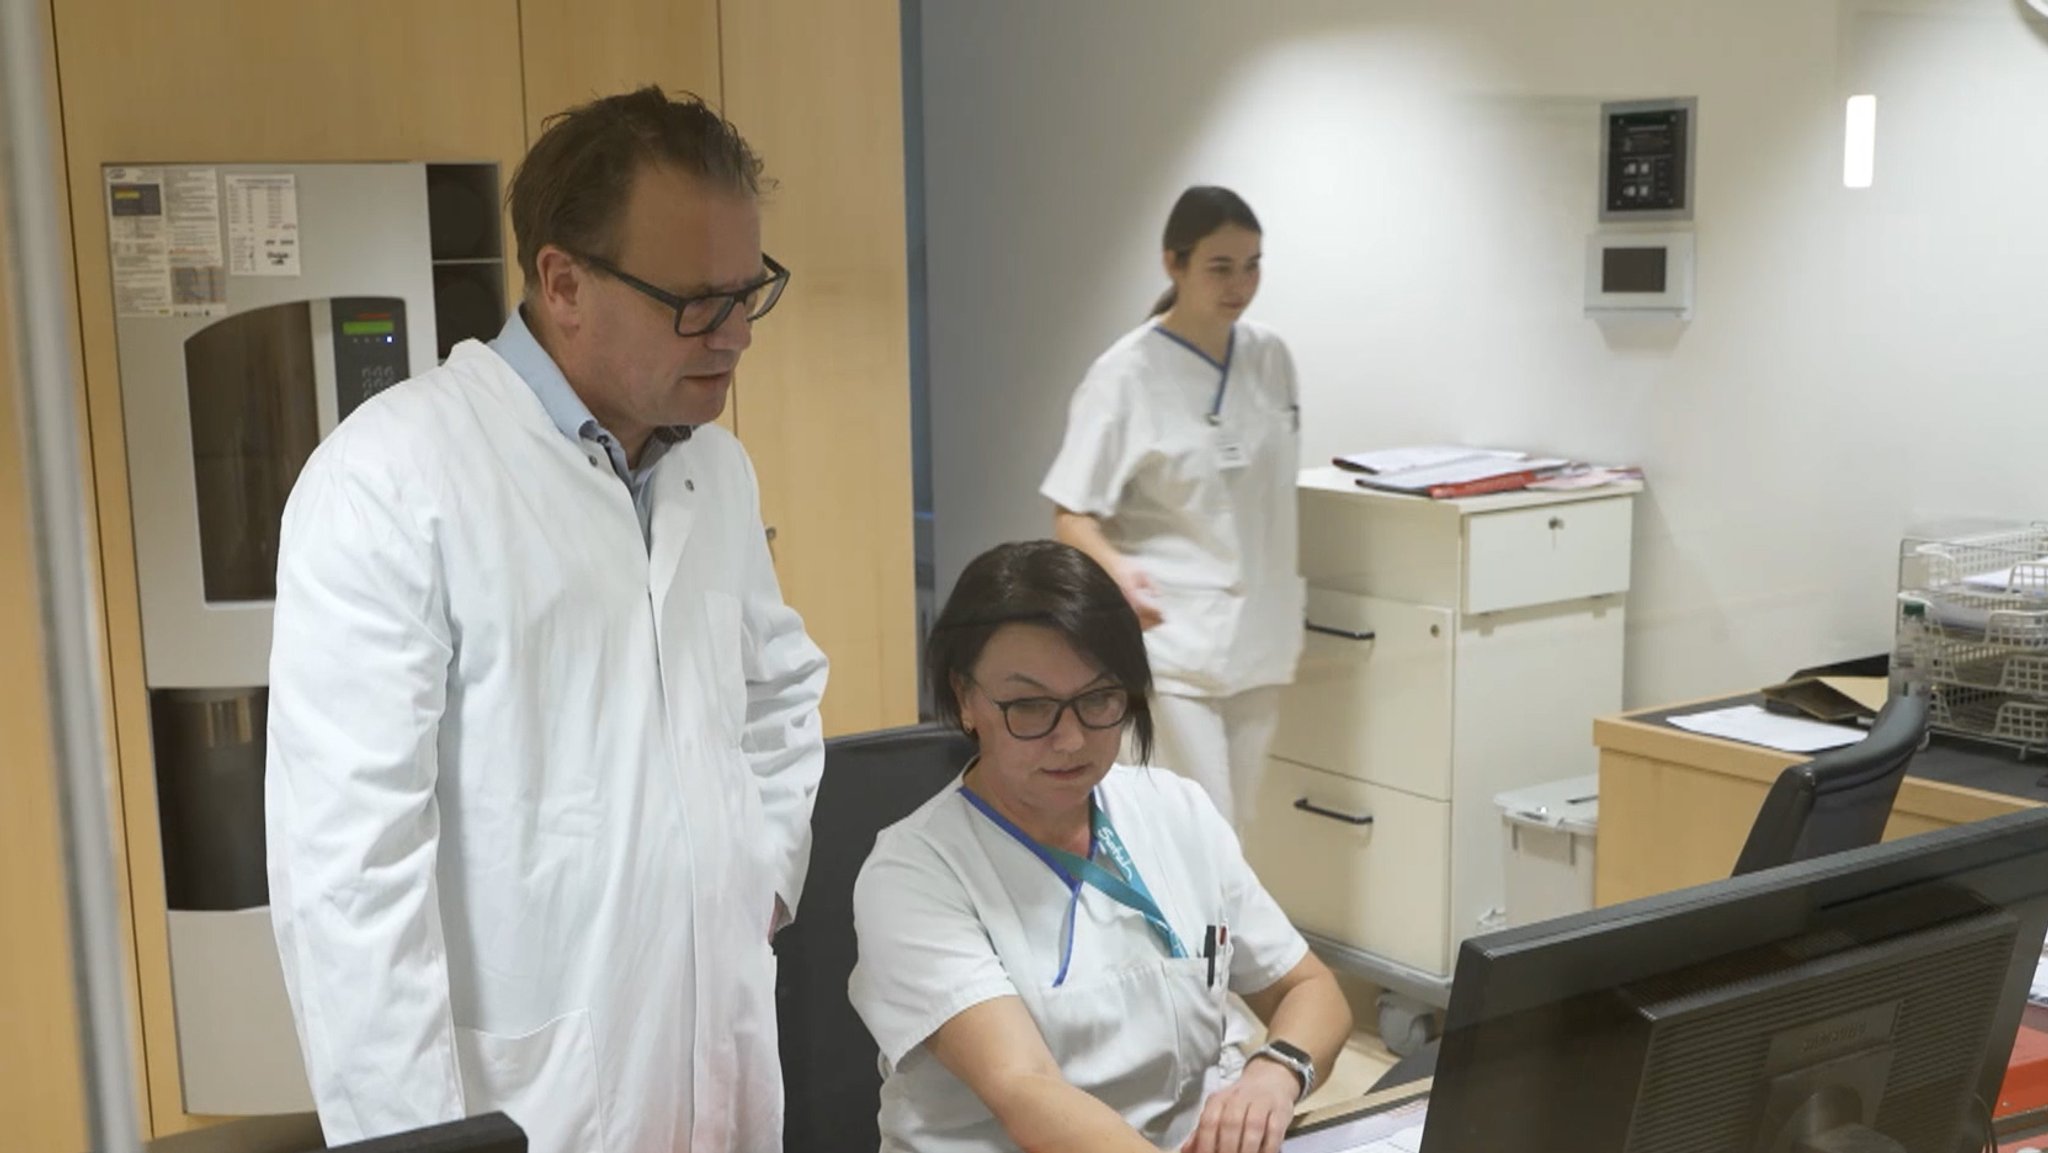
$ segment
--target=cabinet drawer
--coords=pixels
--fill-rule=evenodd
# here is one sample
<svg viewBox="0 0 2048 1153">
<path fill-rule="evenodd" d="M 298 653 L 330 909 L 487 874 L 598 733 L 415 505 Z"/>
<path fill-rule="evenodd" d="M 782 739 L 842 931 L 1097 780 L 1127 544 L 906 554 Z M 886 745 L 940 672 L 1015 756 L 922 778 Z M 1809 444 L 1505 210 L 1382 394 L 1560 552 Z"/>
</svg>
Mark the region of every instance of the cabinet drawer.
<svg viewBox="0 0 2048 1153">
<path fill-rule="evenodd" d="M 1629 587 L 1632 528 L 1632 500 L 1619 497 L 1472 515 L 1466 519 L 1464 611 L 1477 614 L 1623 592 Z"/>
<path fill-rule="evenodd" d="M 1271 750 L 1274 756 L 1333 774 L 1447 800 L 1451 781 L 1454 614 L 1447 610 L 1311 588 L 1307 608 L 1308 633 L 1294 683 L 1283 689 L 1280 717 Z"/>
<path fill-rule="evenodd" d="M 1246 857 L 1265 886 L 1299 928 L 1432 974 L 1448 975 L 1449 805 L 1272 759 L 1262 782 L 1254 818 L 1245 831 Z"/>
</svg>

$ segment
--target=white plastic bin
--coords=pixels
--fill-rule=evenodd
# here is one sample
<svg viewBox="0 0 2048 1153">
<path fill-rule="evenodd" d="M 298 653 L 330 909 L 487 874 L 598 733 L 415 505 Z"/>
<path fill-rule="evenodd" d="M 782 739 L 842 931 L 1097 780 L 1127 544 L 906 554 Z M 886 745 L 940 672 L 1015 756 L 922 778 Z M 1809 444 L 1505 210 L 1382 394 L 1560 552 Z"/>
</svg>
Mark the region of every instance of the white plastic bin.
<svg viewBox="0 0 2048 1153">
<path fill-rule="evenodd" d="M 1598 805 L 1598 776 L 1590 775 L 1502 793 L 1494 801 L 1502 811 L 1506 840 L 1505 911 L 1509 927 L 1521 926 L 1593 908 L 1594 868 Z"/>
</svg>

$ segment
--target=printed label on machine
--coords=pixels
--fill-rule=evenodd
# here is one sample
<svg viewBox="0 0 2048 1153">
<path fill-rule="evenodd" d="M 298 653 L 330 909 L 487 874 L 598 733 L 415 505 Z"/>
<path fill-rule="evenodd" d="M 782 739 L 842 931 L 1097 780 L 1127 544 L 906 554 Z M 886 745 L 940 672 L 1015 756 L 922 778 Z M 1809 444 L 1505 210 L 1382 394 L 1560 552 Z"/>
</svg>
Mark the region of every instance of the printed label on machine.
<svg viewBox="0 0 2048 1153">
<path fill-rule="evenodd" d="M 291 174 L 230 174 L 226 178 L 229 260 L 229 274 L 240 276 L 301 276 L 299 245 L 296 177 Z"/>
</svg>

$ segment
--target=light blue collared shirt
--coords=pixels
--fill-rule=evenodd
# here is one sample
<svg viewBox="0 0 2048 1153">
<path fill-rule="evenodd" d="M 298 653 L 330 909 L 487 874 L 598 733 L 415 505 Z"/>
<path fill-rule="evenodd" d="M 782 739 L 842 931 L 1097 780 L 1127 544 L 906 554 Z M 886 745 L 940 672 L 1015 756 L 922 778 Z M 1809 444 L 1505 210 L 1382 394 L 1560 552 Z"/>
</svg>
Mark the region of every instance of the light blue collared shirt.
<svg viewBox="0 0 2048 1153">
<path fill-rule="evenodd" d="M 618 439 L 601 425 L 524 322 L 521 311 L 515 308 L 490 346 L 532 389 L 556 426 L 580 451 L 586 442 L 602 447 L 611 461 L 615 472 L 630 492 L 646 542 L 651 543 L 652 491 L 650 480 L 655 466 L 671 445 L 690 438 L 691 430 L 686 426 L 658 427 L 643 449 L 638 469 L 632 468 Z"/>
</svg>

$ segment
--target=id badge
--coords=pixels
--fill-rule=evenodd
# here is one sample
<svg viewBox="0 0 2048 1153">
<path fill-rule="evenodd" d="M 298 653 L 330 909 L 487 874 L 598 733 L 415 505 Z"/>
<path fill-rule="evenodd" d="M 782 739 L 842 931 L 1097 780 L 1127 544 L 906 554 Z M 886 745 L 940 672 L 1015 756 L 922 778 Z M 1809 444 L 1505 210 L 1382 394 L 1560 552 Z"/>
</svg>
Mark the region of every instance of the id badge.
<svg viewBox="0 0 2048 1153">
<path fill-rule="evenodd" d="M 1241 470 L 1249 464 L 1248 448 L 1242 435 L 1219 428 L 1214 433 L 1216 454 L 1220 469 L 1227 471 Z"/>
</svg>

